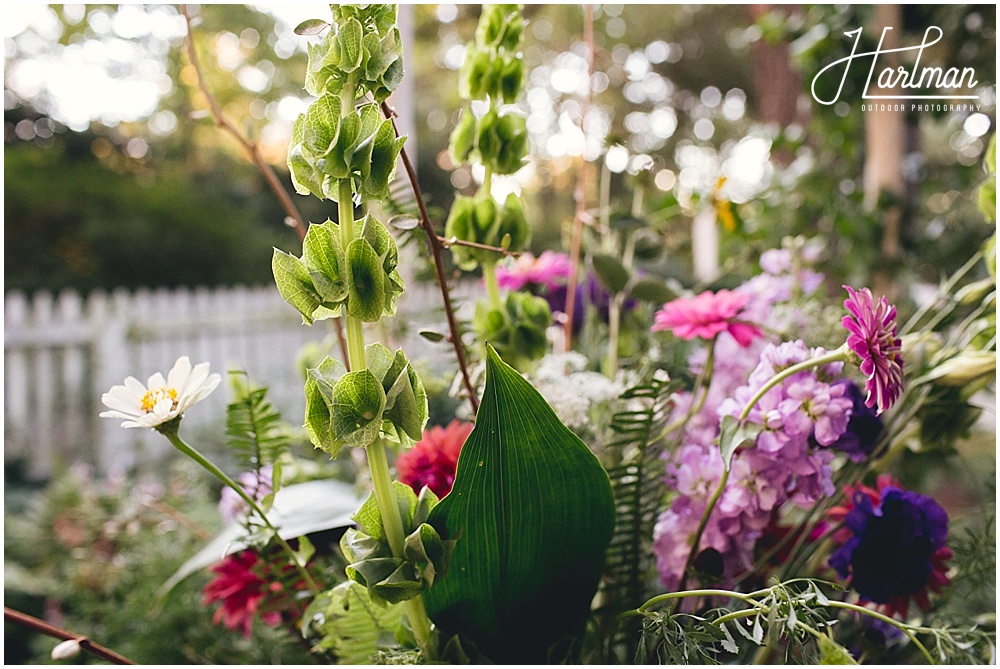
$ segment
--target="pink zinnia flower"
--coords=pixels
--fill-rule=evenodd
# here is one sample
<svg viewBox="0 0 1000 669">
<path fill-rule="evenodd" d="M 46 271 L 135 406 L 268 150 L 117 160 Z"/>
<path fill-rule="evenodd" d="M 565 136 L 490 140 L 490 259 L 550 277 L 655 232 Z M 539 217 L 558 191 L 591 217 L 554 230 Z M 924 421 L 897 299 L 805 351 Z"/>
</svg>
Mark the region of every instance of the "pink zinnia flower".
<svg viewBox="0 0 1000 669">
<path fill-rule="evenodd" d="M 843 304 L 852 315 L 843 317 L 842 324 L 850 333 L 846 343 L 861 359 L 861 371 L 867 378 L 866 386 L 867 394 L 865 403 L 869 407 L 876 406 L 879 415 L 897 400 L 903 388 L 903 361 L 901 353 L 901 340 L 897 337 L 896 308 L 889 305 L 884 295 L 876 304 L 869 289 L 865 288 L 858 291 L 844 285 L 850 296 Z"/>
<path fill-rule="evenodd" d="M 723 331 L 728 331 L 742 347 L 748 347 L 755 338 L 763 335 L 758 327 L 736 318 L 749 300 L 748 295 L 723 289 L 715 293 L 706 291 L 693 298 L 679 298 L 663 305 L 662 309 L 656 313 L 652 331 L 669 330 L 676 336 L 686 340 L 697 338 L 711 339 Z"/>
<path fill-rule="evenodd" d="M 545 286 L 549 290 L 553 290 L 564 283 L 572 270 L 572 265 L 567 254 L 545 251 L 537 258 L 528 253 L 522 254 L 509 269 L 502 266 L 497 267 L 496 274 L 499 287 L 506 290 L 519 290 L 529 283 Z"/>
<path fill-rule="evenodd" d="M 445 428 L 436 426 L 424 431 L 422 439 L 411 449 L 402 453 L 397 459 L 396 465 L 400 481 L 408 485 L 417 493 L 426 485 L 441 499 L 451 491 L 454 480 L 459 453 L 474 426 L 470 423 L 463 423 L 455 419 Z"/>
<path fill-rule="evenodd" d="M 278 582 L 267 583 L 260 574 L 263 569 L 263 564 L 255 550 L 246 550 L 227 556 L 219 563 L 209 568 L 217 576 L 203 588 L 203 604 L 208 605 L 217 601 L 222 603 L 213 616 L 213 622 L 217 625 L 220 621 L 231 631 L 241 628 L 244 638 L 250 638 L 253 620 L 263 601 L 270 595 L 281 591 L 284 587 Z M 262 612 L 261 617 L 265 624 L 276 627 L 281 621 L 281 612 L 276 610 Z"/>
</svg>

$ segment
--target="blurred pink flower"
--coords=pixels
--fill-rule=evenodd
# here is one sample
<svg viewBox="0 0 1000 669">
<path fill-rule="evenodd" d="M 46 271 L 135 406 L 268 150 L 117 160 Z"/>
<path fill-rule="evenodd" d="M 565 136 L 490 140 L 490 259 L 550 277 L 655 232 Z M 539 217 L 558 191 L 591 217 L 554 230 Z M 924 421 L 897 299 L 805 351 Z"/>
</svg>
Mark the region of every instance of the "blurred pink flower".
<svg viewBox="0 0 1000 669">
<path fill-rule="evenodd" d="M 551 290 L 563 284 L 573 268 L 569 258 L 566 254 L 549 251 L 544 251 L 537 259 L 530 253 L 523 254 L 517 258 L 512 267 L 508 268 L 498 265 L 496 272 L 499 287 L 506 290 L 519 290 L 529 283 L 542 285 Z"/>
<path fill-rule="evenodd" d="M 850 333 L 846 343 L 861 359 L 861 371 L 867 378 L 866 386 L 867 394 L 865 402 L 867 407 L 877 406 L 877 413 L 881 414 L 897 400 L 903 388 L 903 365 L 901 341 L 897 336 L 896 308 L 889 305 L 884 296 L 876 303 L 869 289 L 864 287 L 859 291 L 844 285 L 850 297 L 843 303 L 852 316 L 844 316 L 841 323 Z"/>
<path fill-rule="evenodd" d="M 739 314 L 750 298 L 747 294 L 722 289 L 716 293 L 706 291 L 693 298 L 679 298 L 663 305 L 662 309 L 656 313 L 652 331 L 669 330 L 676 336 L 688 340 L 699 338 L 710 340 L 723 331 L 728 331 L 741 346 L 748 347 L 755 338 L 762 336 L 761 330 L 753 324 L 738 319 Z"/>
<path fill-rule="evenodd" d="M 445 428 L 436 426 L 424 431 L 422 439 L 411 449 L 404 452 L 397 458 L 396 465 L 400 481 L 408 485 L 417 493 L 426 485 L 441 499 L 451 491 L 455 475 L 459 453 L 474 426 L 470 423 L 463 423 L 455 419 Z"/>
</svg>

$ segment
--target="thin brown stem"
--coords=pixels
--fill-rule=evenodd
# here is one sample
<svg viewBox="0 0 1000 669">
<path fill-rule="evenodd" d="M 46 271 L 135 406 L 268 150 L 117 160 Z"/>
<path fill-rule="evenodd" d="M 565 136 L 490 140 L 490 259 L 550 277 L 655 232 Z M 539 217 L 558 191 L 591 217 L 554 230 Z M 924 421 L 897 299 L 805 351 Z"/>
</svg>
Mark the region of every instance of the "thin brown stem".
<svg viewBox="0 0 1000 669">
<path fill-rule="evenodd" d="M 460 239 L 456 237 L 444 237 L 439 235 L 435 235 L 440 245 L 444 248 L 448 248 L 455 245 L 468 247 L 495 252 L 501 255 L 517 258 L 524 253 L 519 251 L 515 252 L 503 248 Z"/>
<path fill-rule="evenodd" d="M 78 641 L 81 649 L 98 657 L 114 664 L 125 665 L 133 665 L 138 664 L 111 650 L 92 641 L 85 636 L 68 631 L 29 615 L 4 606 L 4 620 L 19 625 L 57 639 Z"/>
<path fill-rule="evenodd" d="M 227 118 L 208 87 L 203 75 L 192 37 L 191 19 L 186 5 L 181 5 L 180 10 L 185 19 L 187 30 L 185 41 L 188 56 L 195 73 L 198 87 L 208 104 L 212 115 L 217 125 L 230 134 L 245 150 L 280 203 L 301 241 L 305 239 L 308 225 L 272 168 L 264 158 L 258 144 L 252 141 L 242 133 L 231 120 Z M 332 318 L 332 325 L 338 341 L 343 361 L 347 362 L 347 351 L 342 324 L 339 318 Z"/>
<path fill-rule="evenodd" d="M 461 376 L 474 414 L 478 413 L 479 399 L 468 371 L 464 347 L 453 309 L 441 252 L 442 244 L 441 238 L 436 234 L 431 223 L 417 179 L 415 171 L 404 146 L 400 155 L 420 213 L 420 224 L 427 236 L 433 259 L 436 277 L 440 290 L 450 333 L 450 339 L 453 345 Z M 381 107 L 384 115 L 393 122 L 394 131 L 398 138 L 398 131 L 394 120 L 395 114 L 386 102 L 382 102 Z"/>
<path fill-rule="evenodd" d="M 566 318 L 564 324 L 565 351 L 569 351 L 572 347 L 573 324 L 575 307 L 575 296 L 577 285 L 584 219 L 586 214 L 586 200 L 588 167 L 585 155 L 581 155 L 581 167 L 575 190 L 575 213 L 572 232 L 570 253 L 571 269 L 568 279 L 565 310 Z M 587 91 L 581 106 L 581 127 L 586 138 L 586 120 L 591 100 L 592 90 L 590 83 L 594 67 L 593 6 L 589 4 L 584 6 L 584 40 L 587 46 L 588 76 Z"/>
</svg>

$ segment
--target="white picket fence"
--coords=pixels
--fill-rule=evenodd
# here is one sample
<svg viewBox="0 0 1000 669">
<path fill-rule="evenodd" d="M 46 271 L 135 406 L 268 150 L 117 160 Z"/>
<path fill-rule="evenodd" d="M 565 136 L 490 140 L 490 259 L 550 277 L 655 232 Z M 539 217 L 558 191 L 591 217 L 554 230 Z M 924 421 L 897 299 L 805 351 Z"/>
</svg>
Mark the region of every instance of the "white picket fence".
<svg viewBox="0 0 1000 669">
<path fill-rule="evenodd" d="M 306 342 L 326 343 L 334 357 L 340 357 L 330 322 L 325 321 L 308 328 L 272 287 L 248 287 L 94 292 L 85 299 L 68 290 L 55 297 L 45 292 L 28 297 L 12 291 L 4 299 L 4 464 L 22 461 L 29 477 L 44 478 L 75 461 L 95 465 L 100 471 L 160 464 L 174 456 L 165 438 L 147 430 L 119 428 L 119 421 L 99 418 L 101 394 L 131 375 L 144 382 L 155 371 L 166 373 L 179 356 L 188 355 L 193 363 L 208 361 L 213 371 L 244 370 L 254 382 L 270 387 L 269 397 L 291 423 L 299 425 L 304 408 L 303 381 L 295 360 Z M 411 284 L 399 301 L 399 317 L 370 334 L 390 346 L 403 347 L 413 361 L 426 359 L 433 368 L 447 367 L 449 347 L 444 344 L 432 345 L 415 335 L 419 328 L 444 322 L 435 285 Z M 232 397 L 226 378 L 221 388 L 185 416 L 181 434 L 216 447 L 223 442 L 225 407 Z M 406 325 L 408 334 L 392 337 L 393 323 Z"/>
</svg>

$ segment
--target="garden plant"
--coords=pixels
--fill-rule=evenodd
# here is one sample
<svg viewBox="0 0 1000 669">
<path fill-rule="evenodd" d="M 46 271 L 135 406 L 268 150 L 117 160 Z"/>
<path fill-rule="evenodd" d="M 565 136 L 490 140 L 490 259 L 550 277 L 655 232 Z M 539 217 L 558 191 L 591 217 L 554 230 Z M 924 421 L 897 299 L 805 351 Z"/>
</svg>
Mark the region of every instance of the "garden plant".
<svg viewBox="0 0 1000 669">
<path fill-rule="evenodd" d="M 946 452 L 967 435 L 979 414 L 973 398 L 996 378 L 996 249 L 994 233 L 916 310 L 896 309 L 895 300 L 859 283 L 831 288 L 819 268 L 827 247 L 822 236 L 787 236 L 777 248 L 760 249 L 744 279 L 682 282 L 659 271 L 665 256 L 663 217 L 645 210 L 653 166 L 636 160 L 626 180 L 628 210 L 614 210 L 608 169 L 600 171 L 594 212 L 574 221 L 569 252 L 530 252 L 534 214 L 528 200 L 514 193 L 494 197 L 494 178 L 517 173 L 530 159 L 528 127 L 519 107 L 527 77 L 522 51 L 526 20 L 519 5 L 484 5 L 456 82 L 463 105 L 450 132 L 449 161 L 481 175 L 475 193 L 458 193 L 443 220 L 431 220 L 410 166 L 387 99 L 407 75 L 395 5 L 331 5 L 331 16 L 303 22 L 295 31 L 309 45 L 304 87 L 312 100 L 291 131 L 287 162 L 295 192 L 330 203 L 337 215 L 303 229 L 301 248 L 274 249 L 272 269 L 276 289 L 307 327 L 343 330 L 342 353 L 303 351 L 305 418 L 281 416 L 249 374 L 222 375 L 182 354 L 172 368 L 143 382 L 131 376 L 104 394 L 105 416 L 127 428 L 154 430 L 224 488 L 221 509 L 231 534 L 221 559 L 185 568 L 152 595 L 161 607 L 185 593 L 186 579 L 203 565 L 211 576 L 200 600 L 229 635 L 248 638 L 262 628 L 316 662 L 364 663 L 995 663 L 995 615 L 963 603 L 968 594 L 994 588 L 993 510 L 958 530 L 936 498 L 902 483 L 898 467 L 905 452 Z M 380 326 L 394 318 L 415 263 L 433 262 L 444 299 L 447 332 L 424 332 L 436 347 L 457 353 L 450 416 L 430 424 L 434 393 L 406 352 L 379 343 Z M 228 444 L 244 471 L 229 474 L 184 435 L 184 415 L 226 384 L 233 397 L 226 414 Z M 327 475 L 340 520 L 316 525 L 288 510 L 294 494 Z M 453 309 L 443 257 L 455 274 L 472 275 L 482 291 L 473 309 Z M 977 201 L 987 221 L 995 217 L 995 142 L 985 156 L 986 181 L 961 197 Z M 720 197 L 699 204 L 732 219 L 735 205 Z M 323 469 L 294 430 L 300 426 L 331 469 Z M 402 237 L 429 249 L 425 254 L 403 254 Z M 56 658 L 79 651 L 71 642 Z"/>
</svg>

